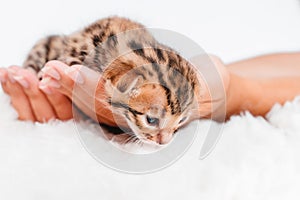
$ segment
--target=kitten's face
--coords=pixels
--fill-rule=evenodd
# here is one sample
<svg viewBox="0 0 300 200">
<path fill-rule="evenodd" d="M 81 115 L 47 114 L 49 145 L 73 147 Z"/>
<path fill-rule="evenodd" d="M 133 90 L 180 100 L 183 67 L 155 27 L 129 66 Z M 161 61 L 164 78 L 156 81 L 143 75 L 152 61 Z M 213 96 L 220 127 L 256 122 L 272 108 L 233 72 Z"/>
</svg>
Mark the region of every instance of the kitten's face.
<svg viewBox="0 0 300 200">
<path fill-rule="evenodd" d="M 167 98 L 165 90 L 163 87 L 157 84 L 145 84 L 140 88 L 133 92 L 128 103 L 130 109 L 124 111 L 125 116 L 130 127 L 138 138 L 144 141 L 153 142 L 160 144 L 166 144 L 170 142 L 175 132 L 188 121 L 187 111 L 182 113 L 172 113 Z"/>
</svg>

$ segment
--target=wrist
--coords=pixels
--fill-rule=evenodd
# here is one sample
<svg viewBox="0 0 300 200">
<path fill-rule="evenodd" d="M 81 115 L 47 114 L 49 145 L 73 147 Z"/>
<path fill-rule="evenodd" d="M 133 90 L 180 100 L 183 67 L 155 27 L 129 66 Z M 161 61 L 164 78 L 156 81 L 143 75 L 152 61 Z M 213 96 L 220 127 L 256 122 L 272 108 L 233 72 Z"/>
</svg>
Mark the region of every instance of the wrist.
<svg viewBox="0 0 300 200">
<path fill-rule="evenodd" d="M 230 73 L 230 79 L 228 88 L 226 92 L 226 116 L 227 118 L 231 116 L 231 115 L 238 114 L 241 112 L 248 110 L 250 112 L 254 115 L 261 115 L 266 113 L 267 112 L 264 108 L 264 102 L 262 98 L 263 91 L 262 90 L 260 85 L 257 81 L 249 79 Z"/>
</svg>

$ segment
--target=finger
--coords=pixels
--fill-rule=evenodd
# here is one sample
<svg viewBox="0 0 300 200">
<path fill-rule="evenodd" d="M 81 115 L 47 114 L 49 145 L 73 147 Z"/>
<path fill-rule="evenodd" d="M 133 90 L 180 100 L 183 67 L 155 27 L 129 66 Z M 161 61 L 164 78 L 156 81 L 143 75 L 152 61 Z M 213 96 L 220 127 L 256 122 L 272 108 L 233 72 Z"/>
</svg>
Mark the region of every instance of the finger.
<svg viewBox="0 0 300 200">
<path fill-rule="evenodd" d="M 106 102 L 106 98 L 104 90 L 104 81 L 101 75 L 95 71 L 81 65 L 74 65 L 70 67 L 61 62 L 57 61 L 51 61 L 46 64 L 44 71 L 44 77 L 50 76 L 58 82 L 63 87 L 59 88 L 62 92 L 67 91 L 69 96 L 76 105 L 80 109 L 86 114 L 94 120 L 114 126 L 116 125 L 113 114 L 111 112 L 109 104 Z"/>
<path fill-rule="evenodd" d="M 56 87 L 58 91 L 59 91 L 64 94 L 70 98 L 72 97 L 72 92 L 74 85 L 74 81 L 69 77 L 65 74 L 65 71 L 70 68 L 69 66 L 59 61 L 49 61 L 42 70 L 43 74 L 43 79 L 47 79 L 45 78 L 50 77 L 54 80 L 56 80 L 60 87 Z M 50 82 L 53 83 L 53 81 Z"/>
<path fill-rule="evenodd" d="M 95 71 L 81 65 L 75 65 L 71 66 L 71 67 L 59 61 L 51 61 L 47 63 L 46 63 L 45 67 L 42 71 L 44 72 L 44 76 L 49 76 L 58 81 L 61 86 L 62 84 L 62 89 L 68 90 L 69 92 L 68 96 L 69 95 L 71 98 L 72 92 L 75 88 L 79 93 L 84 92 L 90 96 L 94 95 L 97 88 L 97 84 L 101 79 L 101 75 Z"/>
<path fill-rule="evenodd" d="M 13 78 L 21 85 L 24 92 L 27 96 L 34 114 L 37 121 L 42 122 L 46 122 L 52 119 L 56 118 L 56 116 L 55 112 L 47 98 L 44 93 L 40 90 L 39 91 L 38 85 L 39 81 L 35 74 L 30 71 L 20 68 L 13 74 Z"/>
<path fill-rule="evenodd" d="M 57 61 L 51 61 L 46 64 L 44 71 L 43 79 L 49 76 L 56 80 L 61 86 L 58 90 L 66 95 L 71 98 L 74 103 L 89 116 L 94 119 L 97 119 L 95 112 L 95 96 L 97 85 L 100 75 L 96 72 L 88 68 L 83 66 L 77 65 L 70 67 L 61 62 Z"/>
<path fill-rule="evenodd" d="M 82 110 L 85 114 L 91 117 L 92 119 L 97 120 L 97 118 L 93 117 L 94 114 L 87 105 L 87 102 L 81 101 L 81 99 L 76 98 L 74 94 L 72 97 L 72 91 L 69 90 L 72 90 L 68 88 L 64 89 L 62 87 L 57 80 L 54 79 L 48 76 L 44 75 L 39 85 L 39 88 L 45 92 L 47 94 L 49 94 L 48 97 L 49 98 L 51 94 L 51 96 L 56 93 L 60 94 L 65 97 L 69 99 L 67 96 L 67 94 L 69 95 L 72 100 L 72 102 L 76 104 L 78 108 Z M 68 116 L 67 117 L 67 119 L 69 115 L 72 115 L 71 117 L 73 117 L 73 114 L 66 111 L 68 113 L 63 113 Z M 71 99 L 70 101 L 71 106 L 72 106 Z M 54 101 L 56 101 L 54 98 L 53 96 Z M 54 102 L 51 104 L 55 104 Z M 66 110 L 65 108 L 62 109 Z M 54 108 L 56 107 L 55 105 Z"/>
<path fill-rule="evenodd" d="M 52 104 L 56 114 L 57 118 L 61 120 L 68 120 L 73 118 L 72 105 L 72 103 L 70 99 L 66 96 L 62 94 L 57 91 L 53 91 L 53 93 L 49 95 L 47 95 L 47 97 L 50 103 Z"/>
<path fill-rule="evenodd" d="M 10 83 L 14 83 L 17 81 L 13 78 L 13 74 L 21 67 L 16 66 L 12 65 L 14 66 L 11 66 L 7 68 L 6 67 L 4 74 L 5 74 L 6 82 L 8 79 Z M 4 90 L 8 93 L 10 92 L 5 88 L 5 84 L 4 86 Z"/>
<path fill-rule="evenodd" d="M 42 79 L 41 84 L 39 84 L 39 88 L 45 93 L 47 98 L 51 104 L 55 112 L 58 119 L 63 120 L 68 120 L 72 118 L 73 117 L 72 110 L 72 104 L 70 99 L 65 95 L 54 89 L 56 88 L 58 83 L 57 83 L 49 77 Z M 52 88 L 51 86 L 52 84 Z"/>
<path fill-rule="evenodd" d="M 11 98 L 11 103 L 13 107 L 14 107 L 18 114 L 18 118 L 21 120 L 24 120 L 35 121 L 35 117 L 30 104 L 29 100 L 24 92 L 22 87 L 15 81 L 12 81 L 12 77 L 11 79 L 6 81 L 5 85 L 5 89 L 10 96 Z M 11 75 L 10 75 L 11 77 L 13 76 Z M 7 76 L 9 73 L 8 71 L 8 73 Z"/>
<path fill-rule="evenodd" d="M 0 79 L 2 88 L 5 93 L 8 94 L 9 90 L 8 92 L 7 85 L 8 77 L 7 73 L 7 69 L 3 68 L 0 68 Z"/>
<path fill-rule="evenodd" d="M 52 79 L 50 80 L 47 79 L 50 77 L 46 77 L 45 79 L 44 77 L 40 83 L 40 89 L 44 91 L 45 93 L 52 94 L 56 94 L 54 93 L 60 94 L 68 100 L 72 109 L 73 107 L 72 102 L 82 111 L 88 116 L 93 119 L 97 121 L 97 118 L 95 114 L 94 109 L 91 109 L 90 103 L 83 100 L 85 99 L 81 97 L 78 98 L 78 95 L 69 95 L 71 96 L 71 100 L 65 95 L 63 93 L 59 93 L 63 90 L 59 88 L 53 88 L 53 85 L 58 83 L 57 81 Z M 64 113 L 62 113 L 65 117 L 66 115 L 66 119 L 72 118 L 73 117 L 73 113 L 67 111 L 69 106 L 68 104 L 67 109 L 63 106 L 61 106 L 63 109 Z M 58 100 L 53 98 L 55 102 L 60 100 Z M 47 97 L 49 98 L 51 96 L 50 95 Z M 60 114 L 57 111 L 58 115 Z M 54 103 L 53 103 L 51 104 L 56 104 Z"/>
</svg>

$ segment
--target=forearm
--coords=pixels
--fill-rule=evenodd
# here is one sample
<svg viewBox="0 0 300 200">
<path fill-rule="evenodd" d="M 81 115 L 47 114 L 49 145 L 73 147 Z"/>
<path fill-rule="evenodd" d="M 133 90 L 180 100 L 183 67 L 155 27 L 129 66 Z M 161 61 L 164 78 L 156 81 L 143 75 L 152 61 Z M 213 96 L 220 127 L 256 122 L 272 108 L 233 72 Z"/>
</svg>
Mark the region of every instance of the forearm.
<svg viewBox="0 0 300 200">
<path fill-rule="evenodd" d="M 300 52 L 293 53 L 280 53 L 264 55 L 239 61 L 226 65 L 226 68 L 231 72 L 237 75 L 244 77 L 256 79 L 260 79 L 280 77 L 288 77 L 298 75 L 300 78 Z"/>
<path fill-rule="evenodd" d="M 281 54 L 271 54 L 248 59 L 230 64 L 226 66 L 230 74 L 230 86 L 227 92 L 227 116 L 239 113 L 242 111 L 248 110 L 255 115 L 265 115 L 275 103 L 284 103 L 285 101 L 292 100 L 295 96 L 300 95 L 300 53 L 283 53 Z"/>
<path fill-rule="evenodd" d="M 226 116 L 228 117 L 234 114 L 239 114 L 240 112 L 248 110 L 250 112 L 254 115 L 265 115 L 272 107 L 276 103 L 282 104 L 286 101 L 291 100 L 298 95 L 300 95 L 300 77 L 273 78 L 260 80 L 242 77 L 231 73 L 231 76 L 228 91 L 227 90 L 226 105 L 227 111 Z"/>
</svg>

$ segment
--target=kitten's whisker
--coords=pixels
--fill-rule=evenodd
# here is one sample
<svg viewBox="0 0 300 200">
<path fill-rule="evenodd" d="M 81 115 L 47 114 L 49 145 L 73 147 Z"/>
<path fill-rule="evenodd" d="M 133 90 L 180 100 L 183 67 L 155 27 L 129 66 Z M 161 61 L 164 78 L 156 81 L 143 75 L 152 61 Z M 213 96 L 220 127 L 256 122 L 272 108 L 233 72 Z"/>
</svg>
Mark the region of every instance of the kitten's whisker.
<svg viewBox="0 0 300 200">
<path fill-rule="evenodd" d="M 130 136 L 123 142 L 122 143 L 123 145 L 128 143 L 134 139 L 136 137 L 132 135 Z"/>
<path fill-rule="evenodd" d="M 138 144 L 140 147 L 143 147 L 144 143 L 145 142 L 143 142 L 140 140 L 139 139 Z"/>
</svg>

